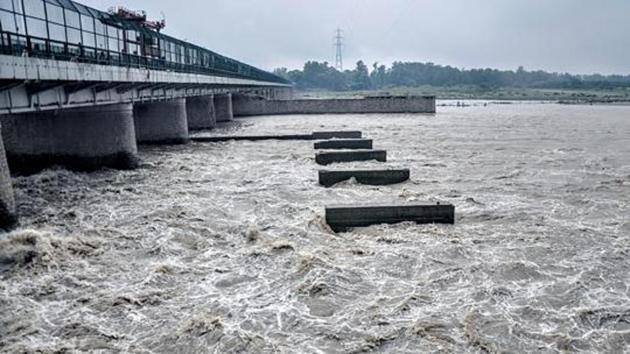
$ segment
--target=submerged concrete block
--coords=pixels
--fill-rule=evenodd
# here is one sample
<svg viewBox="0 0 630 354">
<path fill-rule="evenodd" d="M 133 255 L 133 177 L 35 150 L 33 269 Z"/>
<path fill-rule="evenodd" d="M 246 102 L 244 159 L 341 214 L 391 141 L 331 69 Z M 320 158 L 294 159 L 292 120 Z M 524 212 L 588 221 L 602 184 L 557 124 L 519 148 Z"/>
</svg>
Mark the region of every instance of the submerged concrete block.
<svg viewBox="0 0 630 354">
<path fill-rule="evenodd" d="M 362 131 L 323 131 L 321 132 L 313 132 L 312 137 L 317 140 L 338 139 L 362 139 Z"/>
<path fill-rule="evenodd" d="M 375 160 L 381 162 L 386 162 L 387 158 L 386 155 L 386 151 L 382 150 L 359 150 L 355 151 L 324 152 L 316 154 L 316 162 L 320 165 L 327 165 L 333 163 Z"/>
<path fill-rule="evenodd" d="M 191 140 L 195 142 L 208 143 L 218 142 L 235 141 L 254 141 L 277 140 L 312 140 L 312 135 L 278 135 L 244 136 L 224 136 L 206 137 L 202 136 L 198 137 L 192 137 Z"/>
<path fill-rule="evenodd" d="M 54 165 L 61 165 L 73 170 L 88 171 L 106 167 L 125 169 L 134 168 L 137 164 L 137 149 L 132 104 L 116 104 L 110 105 L 28 113 L 2 116 L 2 135 L 11 172 L 19 174 L 33 173 Z"/>
<path fill-rule="evenodd" d="M 319 183 L 324 186 L 329 187 L 343 181 L 355 178 L 358 183 L 369 185 L 387 185 L 401 183 L 410 179 L 410 169 L 402 169 L 400 170 L 367 170 L 345 171 L 333 171 L 323 170 L 319 171 Z"/>
<path fill-rule="evenodd" d="M 349 146 L 343 148 L 352 149 L 361 149 L 359 148 L 371 149 L 372 144 L 372 140 L 362 140 L 361 137 L 362 133 L 354 131 L 342 131 L 340 132 L 317 132 L 310 134 L 267 135 L 235 136 L 223 136 L 203 137 L 205 136 L 192 137 L 191 140 L 197 142 L 214 142 L 237 141 L 243 140 L 248 141 L 279 140 L 321 140 L 341 138 L 347 140 L 331 140 L 329 145 L 331 149 L 335 146 Z M 328 142 L 321 141 L 317 144 L 324 144 Z M 326 146 L 324 145 L 316 145 L 319 146 Z"/>
<path fill-rule="evenodd" d="M 354 227 L 362 227 L 381 224 L 394 224 L 409 221 L 421 224 L 439 223 L 448 224 L 454 224 L 455 216 L 455 208 L 452 204 L 430 203 L 424 204 L 381 205 L 349 206 L 336 206 L 326 207 L 326 223 L 336 232 L 343 232 Z"/>
<path fill-rule="evenodd" d="M 186 100 L 186 108 L 188 128 L 190 131 L 206 129 L 213 129 L 216 125 L 216 120 L 214 104 L 214 96 L 201 96 L 197 97 L 188 97 Z"/>
<path fill-rule="evenodd" d="M 182 98 L 170 100 L 154 102 L 138 103 L 134 105 L 134 115 L 136 134 L 138 143 L 145 144 L 186 144 L 189 140 L 186 107 L 186 100 Z"/>
<path fill-rule="evenodd" d="M 370 139 L 340 139 L 338 140 L 329 140 L 317 142 L 313 145 L 315 149 L 373 149 L 373 141 Z"/>
<path fill-rule="evenodd" d="M 233 111 L 232 94 L 219 94 L 214 96 L 214 101 L 216 118 L 216 122 L 227 122 L 232 121 L 234 116 Z"/>
<path fill-rule="evenodd" d="M 0 230 L 7 230 L 12 228 L 17 223 L 16 208 L 13 189 L 12 186 L 12 182 L 3 144 L 2 139 L 0 139 Z"/>
</svg>

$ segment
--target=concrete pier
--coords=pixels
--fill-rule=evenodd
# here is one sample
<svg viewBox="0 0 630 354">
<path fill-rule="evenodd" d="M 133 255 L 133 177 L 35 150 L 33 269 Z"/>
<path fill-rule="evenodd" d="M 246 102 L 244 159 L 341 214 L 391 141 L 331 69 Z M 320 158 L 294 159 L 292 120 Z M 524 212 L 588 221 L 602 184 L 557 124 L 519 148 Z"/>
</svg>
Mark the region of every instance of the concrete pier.
<svg viewBox="0 0 630 354">
<path fill-rule="evenodd" d="M 7 230 L 12 228 L 17 223 L 16 210 L 13 188 L 12 187 L 12 182 L 3 144 L 2 139 L 0 139 L 0 230 Z"/>
<path fill-rule="evenodd" d="M 331 171 L 323 170 L 319 171 L 319 184 L 325 186 L 330 187 L 340 182 L 354 178 L 361 184 L 372 185 L 388 185 L 400 183 L 407 181 L 410 177 L 410 173 L 409 169 L 402 169 L 400 170 L 366 170 L 344 171 Z"/>
<path fill-rule="evenodd" d="M 189 141 L 186 107 L 186 99 L 181 98 L 165 101 L 142 103 L 135 104 L 133 108 L 137 141 L 141 144 L 183 144 Z"/>
<path fill-rule="evenodd" d="M 101 106 L 67 109 L 59 111 L 47 111 L 1 116 L 2 134 L 7 157 L 11 172 L 20 174 L 37 172 L 53 165 L 62 165 L 74 170 L 93 170 L 103 167 L 126 169 L 135 167 L 137 163 L 137 148 L 132 107 L 131 103 Z"/>
<path fill-rule="evenodd" d="M 214 101 L 216 116 L 216 122 L 227 122 L 232 121 L 234 117 L 233 113 L 232 94 L 220 94 L 214 96 Z"/>
<path fill-rule="evenodd" d="M 455 215 L 455 207 L 450 204 L 443 204 L 428 203 L 424 204 L 381 205 L 349 206 L 335 206 L 327 207 L 325 211 L 327 224 L 336 232 L 343 232 L 354 227 L 362 227 L 381 224 L 394 224 L 407 221 L 411 221 L 420 224 L 435 223 L 454 224 Z"/>
<path fill-rule="evenodd" d="M 314 145 L 314 149 L 318 150 L 321 149 L 329 149 L 333 150 L 338 149 L 373 149 L 373 141 L 370 139 L 340 139 L 338 140 L 331 140 L 316 142 Z"/>
<path fill-rule="evenodd" d="M 360 150 L 356 151 L 330 152 L 324 152 L 316 154 L 316 162 L 321 165 L 326 165 L 334 163 L 350 162 L 375 160 L 381 162 L 386 162 L 386 151 L 382 150 Z"/>
<path fill-rule="evenodd" d="M 214 102 L 214 96 L 200 96 L 198 97 L 190 97 L 186 99 L 186 108 L 188 127 L 189 131 L 211 129 L 216 126 L 216 120 Z"/>
</svg>

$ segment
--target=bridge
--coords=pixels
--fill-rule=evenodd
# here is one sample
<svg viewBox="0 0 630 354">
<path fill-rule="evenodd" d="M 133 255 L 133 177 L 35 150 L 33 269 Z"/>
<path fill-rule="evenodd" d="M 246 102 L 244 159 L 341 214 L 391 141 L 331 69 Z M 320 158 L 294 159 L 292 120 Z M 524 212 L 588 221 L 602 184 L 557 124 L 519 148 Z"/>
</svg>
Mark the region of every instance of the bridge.
<svg viewBox="0 0 630 354">
<path fill-rule="evenodd" d="M 218 122 L 231 120 L 233 116 L 232 94 L 243 93 L 269 98 L 290 96 L 291 84 L 283 78 L 204 48 L 161 33 L 161 25 L 148 21 L 136 13 L 124 10 L 106 12 L 97 10 L 70 0 L 0 0 L 0 119 L 2 134 L 0 145 L 0 229 L 15 223 L 15 208 L 10 173 L 30 173 L 52 165 L 60 165 L 79 170 L 90 170 L 103 167 L 132 168 L 137 165 L 137 145 L 142 143 L 163 144 L 187 143 L 190 130 L 212 128 Z"/>
<path fill-rule="evenodd" d="M 6 114 L 107 104 L 150 101 L 239 91 L 250 91 L 255 88 L 289 87 L 290 83 L 277 76 L 198 46 L 177 39 L 156 31 L 150 22 L 122 16 L 130 12 L 110 13 L 99 11 L 69 0 L 3 0 L 0 4 L 1 41 L 0 46 L 0 114 Z"/>
</svg>

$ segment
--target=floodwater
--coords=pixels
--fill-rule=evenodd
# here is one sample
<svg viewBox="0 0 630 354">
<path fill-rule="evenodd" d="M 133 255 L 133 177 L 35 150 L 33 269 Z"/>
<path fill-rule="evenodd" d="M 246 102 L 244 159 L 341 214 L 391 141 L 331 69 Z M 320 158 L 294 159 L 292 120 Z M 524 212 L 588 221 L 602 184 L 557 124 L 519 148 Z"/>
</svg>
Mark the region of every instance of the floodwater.
<svg viewBox="0 0 630 354">
<path fill-rule="evenodd" d="M 357 185 L 351 181 L 329 189 L 318 186 L 312 142 L 236 142 L 141 149 L 142 166 L 138 171 L 103 171 L 87 174 L 53 170 L 14 180 L 22 226 L 0 242 L 0 352 L 44 352 L 85 351 L 151 353 L 368 353 L 630 352 L 630 106 L 564 106 L 549 104 L 474 105 L 469 107 L 440 107 L 438 115 L 292 116 L 243 119 L 238 127 L 215 133 L 309 133 L 316 130 L 359 129 L 389 153 L 388 167 L 410 167 L 413 180 L 399 185 L 379 187 Z M 442 201 L 457 205 L 456 225 L 426 225 L 404 224 L 356 229 L 349 233 L 334 234 L 325 224 L 323 207 L 328 204 L 389 202 Z M 376 163 L 356 163 L 354 167 L 383 166 Z"/>
</svg>

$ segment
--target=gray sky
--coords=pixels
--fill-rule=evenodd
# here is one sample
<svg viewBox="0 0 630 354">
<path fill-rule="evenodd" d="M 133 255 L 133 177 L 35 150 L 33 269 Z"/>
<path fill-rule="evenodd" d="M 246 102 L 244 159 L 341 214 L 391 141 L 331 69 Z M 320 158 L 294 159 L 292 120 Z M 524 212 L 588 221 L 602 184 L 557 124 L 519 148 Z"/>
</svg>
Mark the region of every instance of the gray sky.
<svg viewBox="0 0 630 354">
<path fill-rule="evenodd" d="M 146 10 L 151 18 L 159 19 L 164 11 L 167 21 L 165 33 L 190 41 L 221 53 L 268 70 L 278 67 L 300 68 L 306 60 L 334 62 L 333 34 L 338 25 L 345 29 L 346 43 L 344 58 L 346 68 L 351 68 L 359 58 L 370 64 L 376 61 L 387 64 L 395 60 L 421 61 L 466 68 L 489 67 L 515 70 L 520 64 L 529 70 L 537 69 L 576 73 L 613 73 L 630 74 L 630 0 L 302 0 L 78 0 L 83 3 L 102 10 L 117 5 Z"/>
</svg>

